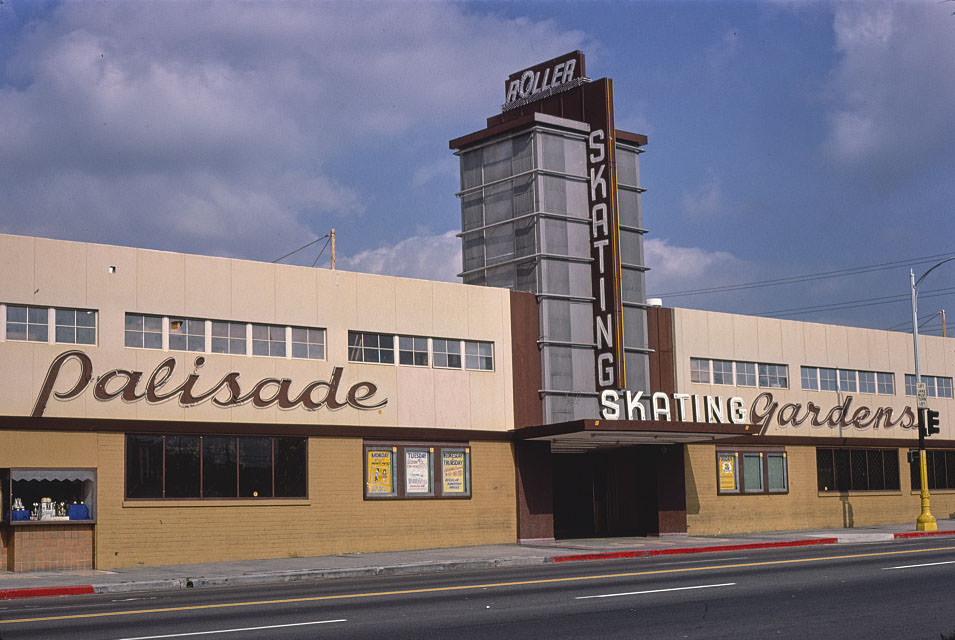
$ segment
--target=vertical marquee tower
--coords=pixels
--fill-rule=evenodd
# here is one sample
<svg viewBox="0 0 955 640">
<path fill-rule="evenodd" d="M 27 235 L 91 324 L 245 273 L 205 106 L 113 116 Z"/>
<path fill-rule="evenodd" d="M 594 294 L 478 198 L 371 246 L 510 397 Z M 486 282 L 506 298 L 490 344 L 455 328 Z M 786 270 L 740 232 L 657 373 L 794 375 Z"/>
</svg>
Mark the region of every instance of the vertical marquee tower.
<svg viewBox="0 0 955 640">
<path fill-rule="evenodd" d="M 545 423 L 598 418 L 598 395 L 605 389 L 649 389 L 643 237 L 640 202 L 639 155 L 647 141 L 645 136 L 615 129 L 612 80 L 605 78 L 593 81 L 586 77 L 584 54 L 577 50 L 510 75 L 505 83 L 505 100 L 501 113 L 488 118 L 486 128 L 449 142 L 460 158 L 463 260 L 464 283 L 505 287 L 535 293 L 539 302 L 539 343 L 542 361 L 541 397 Z"/>
</svg>

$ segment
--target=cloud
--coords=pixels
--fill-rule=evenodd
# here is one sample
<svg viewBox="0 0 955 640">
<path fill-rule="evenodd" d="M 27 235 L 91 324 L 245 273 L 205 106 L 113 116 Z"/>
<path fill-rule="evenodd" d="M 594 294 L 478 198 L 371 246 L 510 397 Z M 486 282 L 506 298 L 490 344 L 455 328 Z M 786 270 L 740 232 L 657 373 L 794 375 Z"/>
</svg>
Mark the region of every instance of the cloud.
<svg viewBox="0 0 955 640">
<path fill-rule="evenodd" d="M 373 203 L 388 200 L 375 192 L 376 176 L 397 170 L 394 149 L 411 148 L 423 132 L 436 129 L 467 131 L 498 103 L 487 91 L 518 66 L 583 46 L 585 37 L 549 22 L 481 14 L 456 3 L 211 2 L 61 3 L 35 15 L 2 44 L 7 56 L 0 77 L 0 231 L 268 259 L 321 234 L 347 213 L 357 224 Z M 454 163 L 449 161 L 421 168 L 414 179 L 421 185 Z M 433 144 L 447 152 L 444 136 Z"/>
<path fill-rule="evenodd" d="M 646 265 L 650 267 L 646 279 L 648 296 L 655 297 L 676 292 L 701 289 L 753 280 L 754 266 L 725 251 L 708 251 L 700 248 L 676 246 L 666 239 L 648 238 L 644 243 Z M 687 303 L 694 298 L 674 296 L 673 303 L 664 298 L 664 304 L 670 306 L 695 306 Z"/>
<path fill-rule="evenodd" d="M 705 181 L 692 192 L 684 191 L 681 198 L 681 202 L 686 215 L 695 219 L 709 218 L 725 214 L 727 209 L 725 201 L 720 178 L 714 174 L 710 173 Z"/>
<path fill-rule="evenodd" d="M 898 181 L 923 172 L 948 154 L 955 135 L 955 122 L 950 106 L 955 103 L 955 76 L 951 62 L 955 57 L 955 40 L 952 36 L 953 25 L 950 8 L 944 3 L 867 3 L 840 3 L 836 5 L 833 27 L 840 60 L 832 75 L 830 91 L 829 127 L 825 147 L 830 157 L 842 166 L 859 170 L 878 180 Z"/>
<path fill-rule="evenodd" d="M 461 282 L 457 275 L 462 267 L 461 242 L 454 231 L 449 231 L 439 235 L 415 236 L 407 238 L 393 245 L 363 251 L 352 257 L 340 260 L 337 266 L 345 270 L 453 282 Z"/>
</svg>

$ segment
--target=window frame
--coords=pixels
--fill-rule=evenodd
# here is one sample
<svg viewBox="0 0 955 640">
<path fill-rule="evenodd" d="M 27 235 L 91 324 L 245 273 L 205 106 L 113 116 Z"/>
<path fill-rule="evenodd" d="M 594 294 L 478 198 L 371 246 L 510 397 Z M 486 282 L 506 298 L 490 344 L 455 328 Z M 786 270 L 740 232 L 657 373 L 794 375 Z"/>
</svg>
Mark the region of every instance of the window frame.
<svg viewBox="0 0 955 640">
<path fill-rule="evenodd" d="M 494 371 L 494 347 L 493 342 L 488 341 L 468 340 L 464 340 L 464 369 L 472 371 Z M 471 366 L 474 360 L 477 360 L 477 366 Z M 473 349 L 477 349 L 477 353 L 468 353 Z M 486 348 L 489 353 L 481 353 Z"/>
<path fill-rule="evenodd" d="M 356 363 L 373 364 L 395 365 L 396 361 L 395 354 L 395 334 L 364 331 L 348 330 L 347 339 L 348 361 Z M 392 346 L 388 347 L 382 345 L 382 338 L 390 340 Z M 372 336 L 375 340 L 375 345 L 365 345 Z M 390 354 L 387 359 L 382 360 L 382 354 Z M 375 353 L 376 359 L 366 358 Z"/>
<path fill-rule="evenodd" d="M 790 484 L 788 474 L 788 453 L 785 447 L 716 446 L 715 450 L 716 458 L 716 481 L 717 495 L 788 495 L 790 491 Z M 757 489 L 747 488 L 746 484 L 744 467 L 746 458 L 759 455 L 761 487 Z M 777 457 L 783 461 L 783 471 L 784 489 L 770 488 L 769 457 Z M 734 463 L 733 471 L 735 478 L 735 489 L 724 489 L 724 482 L 726 478 L 722 464 L 730 460 Z"/>
<path fill-rule="evenodd" d="M 822 495 L 843 494 L 850 492 L 870 493 L 875 492 L 901 492 L 901 466 L 899 462 L 899 449 L 887 447 L 824 447 L 816 446 L 817 492 Z M 853 457 L 857 458 L 859 454 L 864 454 L 866 462 L 865 476 L 867 485 L 871 485 L 870 457 L 877 452 L 881 457 L 881 469 L 882 487 L 867 486 L 863 488 L 856 486 L 855 478 L 856 474 L 853 468 Z M 830 465 L 832 473 L 830 478 L 823 478 L 823 470 L 820 464 L 821 458 L 828 451 Z M 894 477 L 895 487 L 890 486 L 888 468 L 885 461 L 894 455 L 895 463 Z M 843 471 L 838 456 L 846 458 L 848 467 Z M 832 488 L 824 488 L 824 480 L 831 480 Z M 847 474 L 844 479 L 842 473 Z"/>
</svg>

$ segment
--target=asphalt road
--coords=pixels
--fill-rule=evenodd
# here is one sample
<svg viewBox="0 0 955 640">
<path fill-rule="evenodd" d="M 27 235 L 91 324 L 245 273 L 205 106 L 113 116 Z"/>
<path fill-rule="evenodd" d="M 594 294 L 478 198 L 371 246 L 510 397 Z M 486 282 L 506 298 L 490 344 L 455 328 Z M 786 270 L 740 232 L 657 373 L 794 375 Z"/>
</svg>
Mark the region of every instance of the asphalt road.
<svg viewBox="0 0 955 640">
<path fill-rule="evenodd" d="M 955 633 L 955 539 L 810 547 L 797 549 L 545 565 L 540 567 L 420 576 L 329 581 L 264 587 L 211 589 L 112 596 L 83 596 L 0 602 L 0 638 L 4 640 L 58 638 L 73 640 L 188 638 L 238 639 L 403 638 L 704 638 L 937 638 Z"/>
</svg>

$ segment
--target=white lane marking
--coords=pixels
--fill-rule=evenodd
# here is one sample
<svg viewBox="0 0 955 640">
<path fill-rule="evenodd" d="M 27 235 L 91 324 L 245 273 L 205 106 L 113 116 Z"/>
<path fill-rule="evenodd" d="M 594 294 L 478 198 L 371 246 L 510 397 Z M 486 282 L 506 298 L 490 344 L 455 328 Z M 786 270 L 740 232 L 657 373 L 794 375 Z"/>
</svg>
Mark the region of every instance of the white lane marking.
<svg viewBox="0 0 955 640">
<path fill-rule="evenodd" d="M 333 620 L 313 621 L 308 622 L 294 623 L 264 626 L 206 631 L 161 635 L 146 636 L 131 638 L 123 638 L 118 640 L 149 640 L 184 637 L 250 631 L 255 631 L 311 625 L 346 622 L 346 619 L 337 619 Z"/>
<path fill-rule="evenodd" d="M 930 563 L 919 564 L 907 565 L 892 567 L 886 567 L 882 569 L 884 570 L 902 569 L 934 566 L 950 564 L 955 564 L 955 560 L 950 561 L 945 561 Z"/>
<path fill-rule="evenodd" d="M 576 597 L 575 599 L 582 599 L 603 598 L 624 596 L 648 594 L 699 589 L 733 586 L 737 583 L 720 583 L 722 584 L 700 585 L 685 587 L 660 589 L 621 593 L 593 595 Z"/>
</svg>

